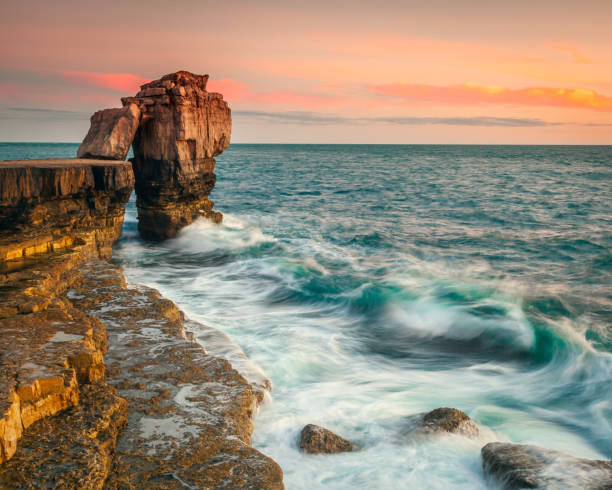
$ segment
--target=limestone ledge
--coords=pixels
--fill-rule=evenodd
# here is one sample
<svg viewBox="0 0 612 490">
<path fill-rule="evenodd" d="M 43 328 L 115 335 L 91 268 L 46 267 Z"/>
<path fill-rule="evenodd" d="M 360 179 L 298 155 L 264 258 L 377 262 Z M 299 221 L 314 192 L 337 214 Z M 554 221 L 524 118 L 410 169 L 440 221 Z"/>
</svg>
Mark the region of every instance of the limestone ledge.
<svg viewBox="0 0 612 490">
<path fill-rule="evenodd" d="M 92 254 L 110 258 L 112 244 L 120 237 L 125 205 L 134 187 L 134 177 L 130 162 L 120 161 L 77 159 L 44 159 L 42 160 L 8 161 L 0 162 L 0 261 L 5 268 L 14 265 L 16 261 L 37 255 L 66 250 L 75 245 L 85 245 L 92 249 Z"/>
<path fill-rule="evenodd" d="M 107 381 L 129 404 L 129 421 L 118 440 L 114 471 L 105 485 L 109 488 L 251 488 L 283 489 L 282 471 L 276 462 L 251 447 L 252 417 L 270 383 L 262 374 L 243 368 L 247 357 L 223 334 L 186 320 L 176 305 L 151 288 L 126 284 L 121 269 L 99 260 L 87 262 L 82 269 L 84 281 L 67 293 L 68 298 L 79 309 L 100 319 L 107 328 L 109 348 L 105 358 L 107 369 Z M 187 329 L 195 327 L 204 334 L 204 348 Z M 228 361 L 210 353 L 222 353 L 244 369 L 244 377 Z"/>
<path fill-rule="evenodd" d="M 270 385 L 265 376 L 247 366 L 248 362 L 242 351 L 220 332 L 197 324 L 211 350 L 230 358 L 243 368 L 248 380 L 226 360 L 208 353 L 186 329 L 195 327 L 174 304 L 150 288 L 127 285 L 121 269 L 98 259 L 87 259 L 60 289 L 66 294 L 55 297 L 42 311 L 5 317 L 2 327 L 0 369 L 6 374 L 0 387 L 3 412 L 1 438 L 5 463 L 0 466 L 0 486 L 27 488 L 184 488 L 185 484 L 195 488 L 283 488 L 281 469 L 275 462 L 250 446 L 251 417 Z"/>
<path fill-rule="evenodd" d="M 64 292 L 80 278 L 78 268 L 88 257 L 110 257 L 112 244 L 120 235 L 125 205 L 132 190 L 134 181 L 131 166 L 128 162 L 69 159 L 36 160 L 0 162 L 0 463 L 12 457 L 25 430 L 38 421 L 78 404 L 81 386 L 104 379 L 103 355 L 106 350 L 106 331 L 99 320 L 76 309 L 63 296 Z"/>
<path fill-rule="evenodd" d="M 120 236 L 124 209 L 134 183 L 130 163 L 73 159 L 0 163 L 0 488 L 182 488 L 186 487 L 282 488 L 282 472 L 277 464 L 250 446 L 251 416 L 270 384 L 261 373 L 250 374 L 248 382 L 228 361 L 207 353 L 185 330 L 186 321 L 179 309 L 152 289 L 128 287 L 120 269 L 98 259 L 110 257 L 113 242 Z M 205 338 L 215 350 L 236 357 L 238 365 L 248 365 L 246 356 L 226 338 L 210 329 Z"/>
</svg>

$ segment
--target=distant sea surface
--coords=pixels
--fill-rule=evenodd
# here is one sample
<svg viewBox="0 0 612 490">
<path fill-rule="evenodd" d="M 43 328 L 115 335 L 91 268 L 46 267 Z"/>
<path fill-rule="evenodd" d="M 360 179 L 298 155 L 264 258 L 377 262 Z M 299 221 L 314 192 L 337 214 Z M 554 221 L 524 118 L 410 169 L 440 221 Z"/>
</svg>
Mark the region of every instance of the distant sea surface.
<svg viewBox="0 0 612 490">
<path fill-rule="evenodd" d="M 124 266 L 129 281 L 153 286 L 177 303 L 192 318 L 226 332 L 269 377 L 275 388 L 255 420 L 254 445 L 282 466 L 287 488 L 487 488 L 480 469 L 480 447 L 491 439 L 536 444 L 591 458 L 612 459 L 612 147 L 510 146 L 232 145 L 217 161 L 217 185 L 211 197 L 225 216 L 222 226 L 199 221 L 183 230 L 178 238 L 154 246 L 138 239 L 134 199 L 128 205 L 123 236 L 115 247 L 114 260 Z M 439 407 L 457 407 L 485 428 L 479 440 L 450 435 L 419 442 L 404 435 L 407 416 Z M 331 456 L 307 456 L 297 450 L 297 435 L 306 423 L 320 424 L 361 445 L 361 451 Z M 0 144 L 0 159 L 75 156 L 77 144 Z"/>
</svg>

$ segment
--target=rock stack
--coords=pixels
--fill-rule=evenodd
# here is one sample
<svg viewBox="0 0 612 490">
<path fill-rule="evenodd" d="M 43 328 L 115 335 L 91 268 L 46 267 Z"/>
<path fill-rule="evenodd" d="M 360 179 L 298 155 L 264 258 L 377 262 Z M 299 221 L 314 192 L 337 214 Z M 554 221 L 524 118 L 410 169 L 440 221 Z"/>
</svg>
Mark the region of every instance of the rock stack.
<svg viewBox="0 0 612 490">
<path fill-rule="evenodd" d="M 200 215 L 220 223 L 222 214 L 215 211 L 209 196 L 216 182 L 214 157 L 222 153 L 229 146 L 231 130 L 231 110 L 220 94 L 206 92 L 208 75 L 196 75 L 182 70 L 143 85 L 136 96 L 122 98 L 123 108 L 99 111 L 92 116 L 90 130 L 78 152 L 78 157 L 106 159 L 125 158 L 131 143 L 134 151 L 133 166 L 135 175 L 139 230 L 144 238 L 157 240 L 174 237 L 181 228 L 189 224 Z"/>
</svg>

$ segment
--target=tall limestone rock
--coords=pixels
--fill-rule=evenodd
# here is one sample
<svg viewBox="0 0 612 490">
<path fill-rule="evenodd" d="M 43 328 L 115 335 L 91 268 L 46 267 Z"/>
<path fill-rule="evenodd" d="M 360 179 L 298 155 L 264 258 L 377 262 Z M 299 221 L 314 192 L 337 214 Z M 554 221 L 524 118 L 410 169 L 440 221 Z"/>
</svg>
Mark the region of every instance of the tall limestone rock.
<svg viewBox="0 0 612 490">
<path fill-rule="evenodd" d="M 231 131 L 231 111 L 221 94 L 206 92 L 208 75 L 198 75 L 185 71 L 180 71 L 143 85 L 136 96 L 122 98 L 123 109 L 109 109 L 93 114 L 90 131 L 79 150 L 79 156 L 101 158 L 123 158 L 131 142 L 134 150 L 133 166 L 135 175 L 139 230 L 144 238 L 157 240 L 174 237 L 180 230 L 200 215 L 220 223 L 222 214 L 213 210 L 213 204 L 208 197 L 216 182 L 214 157 L 222 153 L 229 146 Z"/>
<path fill-rule="evenodd" d="M 143 237 L 151 239 L 162 239 L 175 236 L 182 227 L 188 225 L 198 216 L 208 217 L 217 222 L 221 222 L 222 214 L 212 211 L 213 203 L 207 198 L 215 185 L 216 177 L 214 173 L 215 162 L 214 158 L 229 146 L 231 129 L 231 110 L 220 94 L 206 92 L 207 75 L 202 76 L 180 71 L 144 85 L 136 96 L 122 99 L 123 105 L 138 104 L 142 112 L 142 119 L 133 142 L 134 156 L 133 163 L 136 180 L 136 190 L 140 232 Z"/>
</svg>

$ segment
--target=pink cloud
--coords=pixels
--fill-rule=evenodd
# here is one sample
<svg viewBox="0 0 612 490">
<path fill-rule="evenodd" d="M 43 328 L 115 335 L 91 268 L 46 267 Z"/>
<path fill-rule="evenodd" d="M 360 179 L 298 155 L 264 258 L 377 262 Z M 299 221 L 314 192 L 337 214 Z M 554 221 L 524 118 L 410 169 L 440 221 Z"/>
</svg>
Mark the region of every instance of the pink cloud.
<svg viewBox="0 0 612 490">
<path fill-rule="evenodd" d="M 589 89 L 575 88 L 532 87 L 521 89 L 511 89 L 500 87 L 469 84 L 446 86 L 395 83 L 383 85 L 373 85 L 369 87 L 373 92 L 401 99 L 445 104 L 476 105 L 485 103 L 494 104 L 510 104 L 530 106 L 550 106 L 570 108 L 583 108 L 604 111 L 612 111 L 612 98 L 598 93 Z"/>
<path fill-rule="evenodd" d="M 89 86 L 104 88 L 124 93 L 134 93 L 138 91 L 141 86 L 151 80 L 131 73 L 110 73 L 88 72 L 60 70 L 53 70 L 64 78 L 70 81 Z"/>
</svg>

